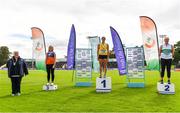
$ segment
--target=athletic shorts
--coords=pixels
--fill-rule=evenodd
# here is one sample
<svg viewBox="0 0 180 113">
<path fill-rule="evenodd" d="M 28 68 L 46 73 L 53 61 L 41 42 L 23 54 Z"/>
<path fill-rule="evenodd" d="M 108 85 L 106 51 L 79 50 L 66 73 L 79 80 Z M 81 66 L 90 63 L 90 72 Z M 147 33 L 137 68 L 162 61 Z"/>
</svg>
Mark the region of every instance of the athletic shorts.
<svg viewBox="0 0 180 113">
<path fill-rule="evenodd" d="M 99 55 L 98 58 L 101 59 L 107 59 L 108 58 L 107 55 Z"/>
</svg>

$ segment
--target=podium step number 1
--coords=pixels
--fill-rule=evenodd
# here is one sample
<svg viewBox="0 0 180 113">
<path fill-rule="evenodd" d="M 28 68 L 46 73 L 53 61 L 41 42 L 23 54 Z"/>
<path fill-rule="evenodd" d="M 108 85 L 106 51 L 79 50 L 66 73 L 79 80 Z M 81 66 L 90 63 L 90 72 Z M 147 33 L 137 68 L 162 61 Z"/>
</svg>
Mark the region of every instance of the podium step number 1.
<svg viewBox="0 0 180 113">
<path fill-rule="evenodd" d="M 111 92 L 112 85 L 111 82 L 111 78 L 110 77 L 102 78 L 97 77 L 96 80 L 96 92 Z"/>
<path fill-rule="evenodd" d="M 167 83 L 162 84 L 158 82 L 157 85 L 157 89 L 160 94 L 175 94 L 175 87 L 173 83 L 169 84 Z"/>
</svg>

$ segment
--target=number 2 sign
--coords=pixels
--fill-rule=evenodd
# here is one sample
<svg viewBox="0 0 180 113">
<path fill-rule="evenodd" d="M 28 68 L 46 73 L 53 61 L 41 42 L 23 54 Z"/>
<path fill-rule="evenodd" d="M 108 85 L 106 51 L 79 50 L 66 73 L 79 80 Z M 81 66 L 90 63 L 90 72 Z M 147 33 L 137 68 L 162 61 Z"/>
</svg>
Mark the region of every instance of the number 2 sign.
<svg viewBox="0 0 180 113">
<path fill-rule="evenodd" d="M 160 94 L 175 94 L 175 87 L 173 83 L 170 84 L 164 83 L 165 84 L 157 83 L 157 89 Z"/>
</svg>

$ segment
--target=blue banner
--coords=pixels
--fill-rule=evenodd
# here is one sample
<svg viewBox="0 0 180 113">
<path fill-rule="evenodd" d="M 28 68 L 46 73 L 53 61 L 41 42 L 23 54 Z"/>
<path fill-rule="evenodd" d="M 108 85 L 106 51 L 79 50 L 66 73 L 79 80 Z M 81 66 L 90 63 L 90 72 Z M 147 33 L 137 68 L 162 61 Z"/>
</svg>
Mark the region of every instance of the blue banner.
<svg viewBox="0 0 180 113">
<path fill-rule="evenodd" d="M 123 46 L 120 38 L 116 30 L 112 27 L 110 27 L 111 34 L 114 48 L 115 55 L 117 60 L 118 70 L 119 70 L 119 74 L 122 75 L 126 74 L 126 60 Z"/>
<path fill-rule="evenodd" d="M 70 35 L 68 46 L 67 55 L 67 69 L 74 69 L 75 63 L 75 57 L 76 43 L 76 34 L 74 25 L 72 25 Z"/>
</svg>

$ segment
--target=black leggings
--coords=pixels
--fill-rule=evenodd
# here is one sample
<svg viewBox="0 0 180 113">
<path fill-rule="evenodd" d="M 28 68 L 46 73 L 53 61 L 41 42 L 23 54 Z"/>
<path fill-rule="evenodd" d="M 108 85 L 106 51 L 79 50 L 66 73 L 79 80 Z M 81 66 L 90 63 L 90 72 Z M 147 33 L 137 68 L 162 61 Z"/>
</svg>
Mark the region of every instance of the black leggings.
<svg viewBox="0 0 180 113">
<path fill-rule="evenodd" d="M 170 78 L 171 76 L 171 67 L 172 59 L 161 59 L 161 75 L 162 79 L 164 76 L 165 68 L 167 68 L 167 77 Z"/>
<path fill-rule="evenodd" d="M 53 64 L 49 65 L 46 65 L 47 75 L 47 79 L 49 83 L 50 81 L 50 73 L 52 78 L 51 81 L 54 82 L 54 71 Z"/>
</svg>

